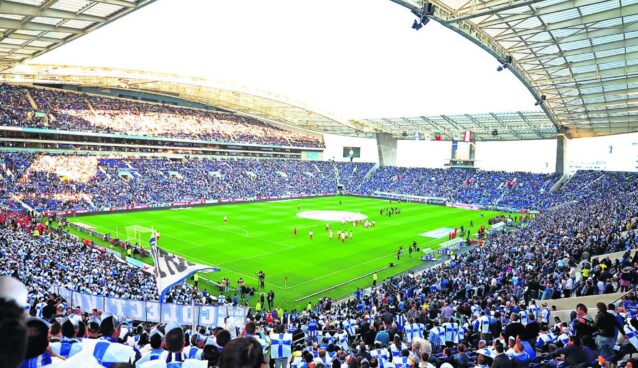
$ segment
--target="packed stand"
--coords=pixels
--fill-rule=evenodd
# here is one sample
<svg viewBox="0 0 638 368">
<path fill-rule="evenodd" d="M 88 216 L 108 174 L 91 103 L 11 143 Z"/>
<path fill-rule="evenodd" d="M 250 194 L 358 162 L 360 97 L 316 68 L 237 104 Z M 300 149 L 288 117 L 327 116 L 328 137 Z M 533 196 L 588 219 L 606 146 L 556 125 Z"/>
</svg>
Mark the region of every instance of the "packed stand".
<svg viewBox="0 0 638 368">
<path fill-rule="evenodd" d="M 0 227 L 0 273 L 14 277 L 29 286 L 29 296 L 32 301 L 41 301 L 46 298 L 48 293 L 58 287 L 63 287 L 80 293 L 126 299 L 153 301 L 157 301 L 157 290 L 154 276 L 115 258 L 112 254 L 104 252 L 102 248 L 92 246 L 76 240 L 60 229 L 53 229 L 38 221 L 37 217 L 21 215 L 12 213 L 2 213 Z M 213 303 L 209 295 L 203 294 L 186 283 L 172 289 L 167 300 L 177 303 L 189 303 L 195 298 L 198 303 Z"/>
<path fill-rule="evenodd" d="M 13 178 L 4 188 L 7 202 L 13 195 L 37 211 L 92 210 L 139 205 L 151 206 L 177 202 L 212 200 L 250 199 L 289 196 L 332 194 L 337 193 L 337 179 L 336 166 L 341 174 L 339 182 L 349 188 L 356 186 L 361 177 L 373 166 L 369 163 L 341 164 L 320 161 L 268 160 L 221 160 L 192 158 L 174 159 L 160 157 L 134 158 L 121 157 L 111 158 L 97 158 L 93 156 L 71 155 L 39 155 L 23 153 L 5 153 L 0 156 L 8 167 L 15 168 Z"/>
<path fill-rule="evenodd" d="M 104 133 L 217 141 L 223 142 L 302 147 L 323 147 L 323 143 L 316 137 L 271 126 L 257 119 L 233 114 L 176 107 L 171 105 L 146 103 L 108 97 L 96 96 L 51 89 L 17 86 L 2 84 L 0 88 L 0 121 L 2 125 Z M 28 100 L 30 94 L 39 110 L 35 112 Z"/>
<path fill-rule="evenodd" d="M 139 157 L 112 156 L 108 158 L 78 155 L 40 155 L 29 153 L 2 153 L 0 157 L 3 197 L 15 208 L 14 196 L 38 210 L 91 210 L 138 205 L 158 205 L 176 202 L 212 200 L 247 199 L 303 195 L 335 194 L 340 184 L 345 192 L 362 195 L 377 195 L 391 193 L 442 198 L 449 202 L 517 209 L 537 209 L 544 210 L 557 205 L 578 202 L 591 202 L 602 196 L 634 191 L 636 174 L 616 172 L 579 172 L 561 188 L 554 192 L 550 192 L 560 175 L 459 170 L 455 169 L 424 169 L 389 167 L 380 167 L 369 178 L 365 178 L 372 168 L 372 163 L 356 163 L 270 159 L 228 159 L 222 160 L 195 158 Z"/>
<path fill-rule="evenodd" d="M 537 209 L 540 202 L 560 177 L 558 174 L 536 174 L 521 172 L 509 172 L 451 169 L 403 168 L 386 166 L 378 169 L 371 178 L 362 185 L 360 189 L 361 194 L 372 195 L 376 192 L 388 192 L 429 197 L 444 198 L 449 201 L 468 204 L 491 205 L 497 205 L 521 209 Z"/>
<path fill-rule="evenodd" d="M 590 188 L 604 191 L 604 200 L 595 200 L 593 195 L 522 221 L 523 225 L 508 233 L 492 234 L 471 252 L 457 255 L 439 268 L 390 278 L 364 291 L 358 289 L 350 300 L 340 303 L 325 298 L 310 304 L 304 310 L 260 309 L 252 312 L 246 326 L 206 326 L 188 338 L 182 328 L 173 324 L 158 327 L 161 336 L 149 326 L 125 328 L 133 335 L 122 334 L 122 323 L 110 316 L 67 317 L 78 312 L 64 309 L 64 302 L 47 292 L 54 280 L 78 290 L 117 296 L 154 300 L 157 292 L 150 277 L 127 275 L 134 270 L 111 259 L 102 259 L 99 252 L 44 230 L 45 237 L 30 235 L 37 222 L 19 217 L 15 225 L 8 215 L 0 232 L 0 269 L 29 285 L 31 312 L 37 316 L 47 306 L 50 327 L 41 329 L 44 337 L 51 334 L 52 338 L 25 356 L 38 362 L 59 359 L 55 340 L 82 338 L 80 354 L 84 347 L 99 364 L 142 359 L 140 367 L 155 354 L 164 365 L 168 359 L 193 359 L 189 364 L 223 367 L 248 366 L 259 367 L 271 360 L 276 367 L 455 367 L 603 367 L 605 362 L 632 367 L 635 361 L 625 362 L 627 354 L 638 352 L 638 304 L 635 295 L 630 295 L 617 305 L 599 304 L 595 312 L 580 304 L 567 321 L 556 320 L 551 300 L 572 296 L 594 295 L 635 290 L 638 282 L 638 255 L 630 255 L 638 240 L 638 201 L 635 193 L 638 183 L 631 174 L 605 173 Z M 127 353 L 95 356 L 95 341 L 84 341 L 91 331 L 107 352 L 110 348 Z M 113 161 L 108 164 L 119 169 L 140 170 L 148 161 Z M 627 253 L 614 262 L 605 257 L 592 260 L 593 255 L 619 251 Z M 267 169 L 282 178 L 288 175 L 276 161 L 269 161 Z M 174 300 L 187 301 L 192 292 L 178 289 Z M 312 167 L 293 167 L 297 174 L 311 177 Z M 82 319 L 88 332 L 78 333 L 81 329 L 67 319 Z M 174 330 L 180 343 L 161 344 Z M 253 161 L 242 161 L 242 169 L 254 173 Z M 331 162 L 321 170 L 318 163 L 314 171 L 336 172 Z M 159 161 L 147 170 L 154 171 L 168 163 Z M 50 317 L 55 308 L 60 329 Z M 51 343 L 53 355 L 41 347 Z M 151 335 L 155 336 L 155 343 L 149 347 Z M 206 294 L 196 294 L 206 303 Z M 64 323 L 66 335 L 59 337 Z"/>
</svg>

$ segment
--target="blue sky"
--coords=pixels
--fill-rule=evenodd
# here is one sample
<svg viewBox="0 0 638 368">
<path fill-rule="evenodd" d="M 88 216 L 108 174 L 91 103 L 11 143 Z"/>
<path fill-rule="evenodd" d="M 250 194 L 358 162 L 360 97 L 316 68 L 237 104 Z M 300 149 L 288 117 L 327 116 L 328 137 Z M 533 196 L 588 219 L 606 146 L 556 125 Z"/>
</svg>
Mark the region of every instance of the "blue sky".
<svg viewBox="0 0 638 368">
<path fill-rule="evenodd" d="M 272 92 L 300 101 L 343 118 L 388 117 L 534 110 L 534 100 L 527 90 L 509 71 L 497 72 L 498 62 L 483 50 L 451 31 L 433 22 L 417 32 L 410 28 L 415 17 L 406 9 L 388 0 L 261 0 L 158 0 L 153 4 L 54 51 L 35 59 L 34 63 L 107 66 L 170 72 L 205 77 L 213 81 L 235 84 Z"/>
</svg>

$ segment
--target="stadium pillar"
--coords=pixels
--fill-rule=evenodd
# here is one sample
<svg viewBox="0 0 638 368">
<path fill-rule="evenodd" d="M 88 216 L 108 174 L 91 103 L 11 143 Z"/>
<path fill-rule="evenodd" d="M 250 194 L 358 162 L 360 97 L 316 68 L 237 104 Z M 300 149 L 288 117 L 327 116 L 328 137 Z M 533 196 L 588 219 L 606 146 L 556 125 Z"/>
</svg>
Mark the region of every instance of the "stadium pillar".
<svg viewBox="0 0 638 368">
<path fill-rule="evenodd" d="M 568 163 L 567 159 L 568 151 L 568 139 L 566 134 L 566 130 L 562 129 L 564 130 L 558 132 L 557 137 L 557 141 L 556 164 L 556 172 L 560 174 L 564 174 L 565 170 L 567 169 Z"/>
<path fill-rule="evenodd" d="M 397 143 L 397 139 L 393 138 L 391 134 L 387 133 L 377 133 L 376 136 L 379 161 L 379 166 L 395 166 L 396 164 Z"/>
</svg>

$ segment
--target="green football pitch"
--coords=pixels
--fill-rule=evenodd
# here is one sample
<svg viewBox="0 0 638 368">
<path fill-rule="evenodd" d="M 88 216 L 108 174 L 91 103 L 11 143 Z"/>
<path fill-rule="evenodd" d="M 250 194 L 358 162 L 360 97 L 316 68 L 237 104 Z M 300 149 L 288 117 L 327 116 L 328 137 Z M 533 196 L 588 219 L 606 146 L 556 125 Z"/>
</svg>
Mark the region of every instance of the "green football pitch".
<svg viewBox="0 0 638 368">
<path fill-rule="evenodd" d="M 444 228 L 468 227 L 473 220 L 472 234 L 500 212 L 468 210 L 449 207 L 354 197 L 322 197 L 280 201 L 228 204 L 189 208 L 95 215 L 72 218 L 69 221 L 92 226 L 97 232 L 117 234 L 123 239 L 135 237 L 146 247 L 150 236 L 149 229 L 153 228 L 161 233 L 159 247 L 194 262 L 219 267 L 222 272 L 202 274 L 199 277 L 218 282 L 225 277 L 229 278 L 233 287 L 241 276 L 250 286 L 258 287 L 256 272 L 262 270 L 266 275 L 266 291 L 273 290 L 275 294 L 275 304 L 287 309 L 305 306 L 309 300 L 314 304 L 320 296 L 343 297 L 353 292 L 358 287 L 371 286 L 372 276 L 359 277 L 381 269 L 379 281 L 422 264 L 419 253 L 408 256 L 407 248 L 415 240 L 421 249 L 437 249 L 441 243 L 449 239 L 444 229 L 438 239 L 419 235 L 431 231 Z M 364 228 L 360 221 L 355 228 L 352 223 L 343 224 L 338 220 L 331 221 L 303 218 L 297 214 L 306 211 L 346 211 L 363 214 L 377 223 L 375 227 Z M 380 214 L 380 210 L 390 206 L 400 208 L 400 214 L 389 217 Z M 336 238 L 339 229 L 352 231 L 354 236 L 341 243 Z M 334 239 L 330 240 L 325 228 L 327 223 L 334 229 Z M 396 254 L 399 246 L 404 246 L 404 255 L 398 261 Z M 302 298 L 343 283 L 343 285 L 308 298 Z M 314 234 L 313 240 L 308 239 L 311 229 Z M 396 267 L 386 268 L 390 262 L 394 262 Z M 257 298 L 253 296 L 249 304 L 254 304 Z M 297 237 L 292 233 L 296 227 Z"/>
</svg>

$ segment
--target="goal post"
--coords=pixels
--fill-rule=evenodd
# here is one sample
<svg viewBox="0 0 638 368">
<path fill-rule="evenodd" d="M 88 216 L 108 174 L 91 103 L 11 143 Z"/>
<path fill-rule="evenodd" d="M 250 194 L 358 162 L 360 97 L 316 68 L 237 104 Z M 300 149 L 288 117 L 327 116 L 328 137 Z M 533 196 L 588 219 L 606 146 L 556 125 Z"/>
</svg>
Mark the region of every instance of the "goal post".
<svg viewBox="0 0 638 368">
<path fill-rule="evenodd" d="M 146 227 L 138 225 L 131 225 L 125 227 L 125 239 L 121 239 L 132 244 L 136 243 L 140 245 L 147 244 L 152 234 L 153 229 Z"/>
</svg>

